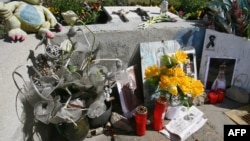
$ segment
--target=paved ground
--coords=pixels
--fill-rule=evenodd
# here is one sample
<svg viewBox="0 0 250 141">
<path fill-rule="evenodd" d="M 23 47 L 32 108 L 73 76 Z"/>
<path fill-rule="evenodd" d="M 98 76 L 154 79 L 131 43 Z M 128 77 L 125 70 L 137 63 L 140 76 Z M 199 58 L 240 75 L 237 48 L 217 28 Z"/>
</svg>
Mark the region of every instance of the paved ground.
<svg viewBox="0 0 250 141">
<path fill-rule="evenodd" d="M 197 106 L 198 108 L 204 112 L 204 116 L 208 119 L 205 125 L 199 130 L 187 139 L 187 141 L 223 141 L 224 139 L 223 135 L 224 125 L 234 125 L 236 124 L 223 113 L 233 108 L 236 108 L 242 105 L 237 103 L 236 103 L 226 98 L 223 103 L 218 104 L 214 105 L 210 104 L 205 104 L 201 106 Z M 136 136 L 134 132 L 132 133 L 121 133 L 114 136 L 114 140 L 121 141 L 132 141 L 130 140 L 137 141 L 166 141 L 170 140 L 160 133 L 153 130 L 152 129 L 150 125 L 147 128 L 146 134 L 142 137 Z M 102 135 L 95 137 L 85 139 L 88 141 L 96 140 L 102 138 L 102 139 L 111 140 L 110 138 L 103 135 Z M 169 121 L 165 121 L 166 123 Z"/>
</svg>

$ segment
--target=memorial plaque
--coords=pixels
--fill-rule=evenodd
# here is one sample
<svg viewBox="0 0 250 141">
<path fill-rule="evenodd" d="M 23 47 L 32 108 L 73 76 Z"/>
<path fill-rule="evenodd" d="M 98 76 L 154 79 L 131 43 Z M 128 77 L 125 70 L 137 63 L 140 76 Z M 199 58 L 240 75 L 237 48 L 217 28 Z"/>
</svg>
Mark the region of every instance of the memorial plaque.
<svg viewBox="0 0 250 141">
<path fill-rule="evenodd" d="M 249 62 L 250 50 L 250 41 L 244 38 L 230 34 L 218 32 L 213 30 L 207 29 L 206 32 L 204 42 L 202 55 L 199 73 L 199 79 L 201 79 L 205 84 L 205 81 L 210 78 L 206 78 L 206 74 L 207 66 L 209 62 L 209 58 L 228 58 L 237 59 L 237 64 L 235 67 L 234 71 L 232 71 L 234 76 L 232 80 L 230 80 L 232 86 L 237 86 L 246 89 L 249 93 L 250 91 L 250 66 Z"/>
</svg>

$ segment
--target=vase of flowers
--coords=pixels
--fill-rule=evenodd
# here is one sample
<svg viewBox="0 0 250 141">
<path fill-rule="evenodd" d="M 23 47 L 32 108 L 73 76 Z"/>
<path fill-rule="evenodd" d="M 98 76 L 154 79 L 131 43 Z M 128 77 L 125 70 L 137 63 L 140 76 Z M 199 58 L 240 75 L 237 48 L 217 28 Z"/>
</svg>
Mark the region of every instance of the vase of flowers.
<svg viewBox="0 0 250 141">
<path fill-rule="evenodd" d="M 150 84 L 156 87 L 157 87 L 157 91 L 154 95 L 154 97 L 165 97 L 167 100 L 168 105 L 184 105 L 182 104 L 189 106 L 189 98 L 191 97 L 193 98 L 199 96 L 204 93 L 204 87 L 201 81 L 192 77 L 184 72 L 183 69 L 183 64 L 187 63 L 190 61 L 188 57 L 187 53 L 181 50 L 177 50 L 176 53 L 163 55 L 160 59 L 161 64 L 160 66 L 154 65 L 148 66 L 145 71 L 145 77 L 144 79 Z M 154 110 L 158 110 L 156 106 L 155 106 Z"/>
</svg>

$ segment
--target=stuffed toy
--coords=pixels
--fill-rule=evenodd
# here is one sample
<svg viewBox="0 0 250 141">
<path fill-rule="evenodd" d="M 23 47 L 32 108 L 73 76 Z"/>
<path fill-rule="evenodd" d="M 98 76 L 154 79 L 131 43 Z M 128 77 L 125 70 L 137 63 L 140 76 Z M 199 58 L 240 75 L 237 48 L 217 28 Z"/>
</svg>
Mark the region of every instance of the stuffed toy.
<svg viewBox="0 0 250 141">
<path fill-rule="evenodd" d="M 22 1 L 13 1 L 6 3 L 0 2 L 0 16 L 6 23 L 9 29 L 8 30 L 8 36 L 14 41 L 20 40 L 21 41 L 25 40 L 27 36 L 27 33 L 38 33 L 39 36 L 44 36 L 44 35 L 49 38 L 54 38 L 54 34 L 49 30 L 53 28 L 59 31 L 63 30 L 62 29 L 62 25 L 58 23 L 56 19 L 52 13 L 45 7 L 41 5 L 42 0 L 24 0 Z"/>
</svg>

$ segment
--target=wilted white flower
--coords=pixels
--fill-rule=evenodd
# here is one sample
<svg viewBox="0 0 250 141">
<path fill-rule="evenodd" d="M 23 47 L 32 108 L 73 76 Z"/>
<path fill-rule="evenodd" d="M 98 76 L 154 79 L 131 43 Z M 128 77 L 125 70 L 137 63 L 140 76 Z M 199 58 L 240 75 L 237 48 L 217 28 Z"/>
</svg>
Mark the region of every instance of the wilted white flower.
<svg viewBox="0 0 250 141">
<path fill-rule="evenodd" d="M 65 12 L 63 12 L 61 13 L 63 17 L 65 22 L 69 25 L 74 25 L 77 20 L 78 20 L 78 16 L 74 11 L 70 10 L 69 10 Z"/>
<path fill-rule="evenodd" d="M 72 46 L 73 46 L 70 40 L 68 39 L 64 40 L 60 45 L 60 49 L 66 52 L 70 52 L 72 50 Z"/>
</svg>

